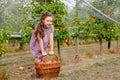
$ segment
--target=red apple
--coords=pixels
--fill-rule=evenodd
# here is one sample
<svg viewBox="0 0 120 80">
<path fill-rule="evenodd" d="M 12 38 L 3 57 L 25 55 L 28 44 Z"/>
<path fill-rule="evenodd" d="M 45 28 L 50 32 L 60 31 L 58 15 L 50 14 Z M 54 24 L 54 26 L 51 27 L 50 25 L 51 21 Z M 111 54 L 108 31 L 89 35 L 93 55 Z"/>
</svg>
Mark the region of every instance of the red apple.
<svg viewBox="0 0 120 80">
<path fill-rule="evenodd" d="M 35 61 L 35 65 L 38 65 L 40 61 L 41 60 L 37 59 Z"/>
<path fill-rule="evenodd" d="M 27 69 L 31 69 L 31 66 L 27 66 Z"/>
<path fill-rule="evenodd" d="M 72 43 L 69 39 L 67 43 L 69 45 L 71 45 Z"/>
<path fill-rule="evenodd" d="M 77 21 L 73 21 L 73 24 L 76 25 L 79 23 Z"/>
<path fill-rule="evenodd" d="M 92 17 L 95 19 L 98 17 L 94 16 Z"/>
<path fill-rule="evenodd" d="M 67 39 L 65 39 L 64 42 L 66 43 L 70 40 Z"/>
</svg>

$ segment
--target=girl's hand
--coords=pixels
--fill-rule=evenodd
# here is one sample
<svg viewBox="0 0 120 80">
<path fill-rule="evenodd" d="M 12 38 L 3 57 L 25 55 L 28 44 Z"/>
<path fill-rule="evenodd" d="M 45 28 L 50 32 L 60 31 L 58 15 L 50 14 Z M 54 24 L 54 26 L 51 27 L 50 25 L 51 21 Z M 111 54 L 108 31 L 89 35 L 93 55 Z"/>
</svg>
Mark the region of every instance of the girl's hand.
<svg viewBox="0 0 120 80">
<path fill-rule="evenodd" d="M 39 55 L 35 58 L 39 59 L 43 56 L 41 55 Z"/>
<path fill-rule="evenodd" d="M 48 54 L 46 52 L 42 52 L 43 57 L 44 56 Z"/>
<path fill-rule="evenodd" d="M 54 52 L 52 51 L 47 52 L 50 54 L 54 54 Z"/>
<path fill-rule="evenodd" d="M 36 57 L 35 62 L 40 62 L 39 58 L 37 58 Z"/>
</svg>

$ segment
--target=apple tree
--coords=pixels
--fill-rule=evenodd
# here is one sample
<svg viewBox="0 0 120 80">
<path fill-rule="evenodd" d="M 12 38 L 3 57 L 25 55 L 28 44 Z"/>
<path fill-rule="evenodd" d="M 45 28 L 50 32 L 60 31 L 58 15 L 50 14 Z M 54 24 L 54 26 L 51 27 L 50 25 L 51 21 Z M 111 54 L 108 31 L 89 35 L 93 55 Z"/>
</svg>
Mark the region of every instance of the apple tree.
<svg viewBox="0 0 120 80">
<path fill-rule="evenodd" d="M 90 37 L 95 40 L 99 40 L 100 46 L 100 54 L 101 54 L 103 49 L 102 48 L 102 41 L 105 37 L 105 32 L 106 34 L 104 26 L 105 24 L 106 23 L 102 20 L 98 18 L 96 17 L 98 16 L 90 16 L 87 22 L 86 21 L 87 27 L 87 29 L 86 29 L 88 32 Z"/>
<path fill-rule="evenodd" d="M 106 31 L 105 35 L 105 39 L 108 43 L 108 49 L 110 49 L 111 45 L 112 38 L 113 40 L 115 36 L 116 31 L 115 33 L 115 27 L 113 23 L 114 22 L 106 22 L 104 25 L 105 31 Z"/>
<path fill-rule="evenodd" d="M 113 26 L 114 24 L 115 29 L 115 33 L 114 37 L 117 43 L 117 47 L 116 45 L 117 52 L 119 49 L 119 44 L 120 32 L 120 28 L 119 24 L 114 23 Z"/>
<path fill-rule="evenodd" d="M 84 39 L 82 38 L 86 35 L 84 35 L 85 31 L 84 30 L 84 26 L 83 21 L 82 23 L 80 19 L 75 17 L 72 22 L 71 32 L 70 32 L 73 39 L 74 39 L 75 45 L 75 53 L 78 54 L 79 52 L 79 39 Z"/>
</svg>

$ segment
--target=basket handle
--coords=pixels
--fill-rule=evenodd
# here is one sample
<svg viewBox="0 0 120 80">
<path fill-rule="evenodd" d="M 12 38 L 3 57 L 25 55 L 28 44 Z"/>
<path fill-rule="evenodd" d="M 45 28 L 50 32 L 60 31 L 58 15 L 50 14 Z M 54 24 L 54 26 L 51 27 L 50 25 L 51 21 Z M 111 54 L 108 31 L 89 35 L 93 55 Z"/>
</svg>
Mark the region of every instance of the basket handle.
<svg viewBox="0 0 120 80">
<path fill-rule="evenodd" d="M 55 60 L 58 61 L 60 60 L 58 56 L 55 54 L 51 54 L 47 53 L 49 54 L 43 56 L 42 54 L 40 57 L 41 59 L 41 57 L 50 56 L 55 56 Z"/>
<path fill-rule="evenodd" d="M 55 60 L 58 61 L 59 61 L 59 57 L 55 54 L 49 54 L 49 53 L 45 56 L 49 55 L 50 56 L 55 56 Z"/>
</svg>

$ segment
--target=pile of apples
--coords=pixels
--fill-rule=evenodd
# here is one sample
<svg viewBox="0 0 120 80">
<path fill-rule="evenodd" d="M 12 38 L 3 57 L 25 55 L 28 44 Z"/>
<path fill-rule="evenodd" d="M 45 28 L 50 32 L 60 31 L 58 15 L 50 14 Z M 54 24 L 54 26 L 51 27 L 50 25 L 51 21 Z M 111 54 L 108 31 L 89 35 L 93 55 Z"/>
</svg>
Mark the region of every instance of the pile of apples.
<svg viewBox="0 0 120 80">
<path fill-rule="evenodd" d="M 36 60 L 35 63 L 36 64 L 42 63 L 45 64 L 54 63 L 58 61 L 54 60 L 47 60 L 45 59 L 41 61 L 40 60 Z"/>
<path fill-rule="evenodd" d="M 42 63 L 46 63 L 45 64 L 53 62 L 50 60 L 43 60 Z"/>
<path fill-rule="evenodd" d="M 68 45 L 71 45 L 72 43 L 69 39 L 65 39 L 64 42 L 65 43 Z"/>
</svg>

